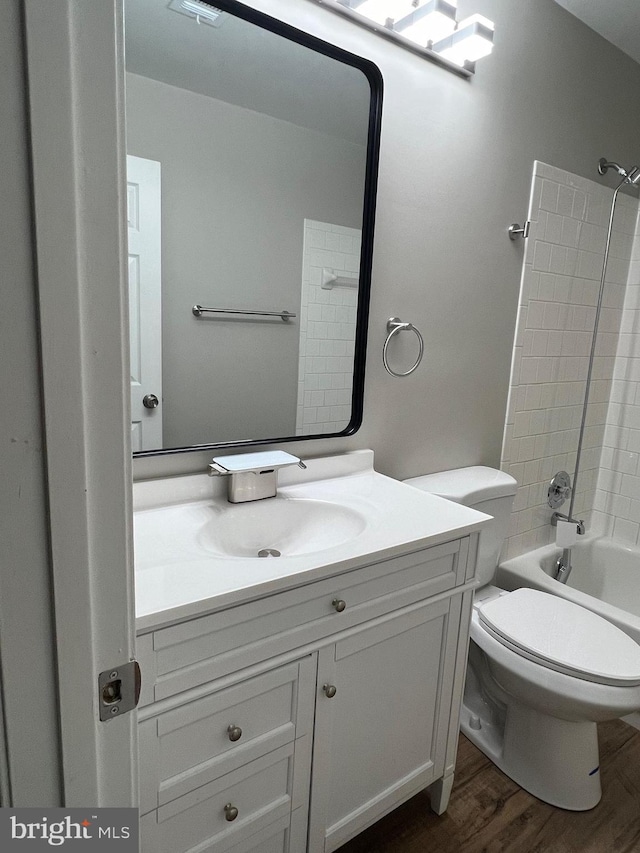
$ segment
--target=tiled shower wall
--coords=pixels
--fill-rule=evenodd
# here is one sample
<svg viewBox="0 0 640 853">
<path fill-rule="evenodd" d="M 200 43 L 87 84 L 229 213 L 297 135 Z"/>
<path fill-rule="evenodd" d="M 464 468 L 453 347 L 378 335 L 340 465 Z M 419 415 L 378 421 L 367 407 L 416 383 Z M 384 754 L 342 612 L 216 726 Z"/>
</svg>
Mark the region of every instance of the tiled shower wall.
<svg viewBox="0 0 640 853">
<path fill-rule="evenodd" d="M 358 275 L 360 262 L 361 230 L 305 219 L 303 258 L 296 435 L 339 432 L 347 426 L 351 416 L 352 382 L 358 288 L 337 286 L 330 289 L 322 289 L 322 270 L 331 269 L 336 275 L 354 279 Z"/>
<path fill-rule="evenodd" d="M 626 196 L 623 202 L 628 210 L 625 228 L 634 234 L 633 246 L 621 322 L 620 333 L 601 459 L 601 465 L 594 505 L 593 527 L 598 532 L 613 536 L 616 540 L 629 544 L 640 544 L 640 220 L 637 213 L 637 204 L 633 205 Z"/>
<path fill-rule="evenodd" d="M 519 485 L 503 557 L 512 557 L 552 541 L 555 533 L 549 522 L 552 511 L 545 502 L 549 481 L 559 469 L 574 473 L 580 423 L 612 195 L 612 189 L 536 161 L 529 214 L 532 229 L 526 242 L 509 398 L 501 466 L 518 480 Z M 574 513 L 590 523 L 596 495 L 604 440 L 618 441 L 609 410 L 620 327 L 637 217 L 637 201 L 620 194 L 606 281 Z M 611 445 L 610 460 L 623 464 Z M 612 505 L 599 497 L 598 509 Z"/>
</svg>

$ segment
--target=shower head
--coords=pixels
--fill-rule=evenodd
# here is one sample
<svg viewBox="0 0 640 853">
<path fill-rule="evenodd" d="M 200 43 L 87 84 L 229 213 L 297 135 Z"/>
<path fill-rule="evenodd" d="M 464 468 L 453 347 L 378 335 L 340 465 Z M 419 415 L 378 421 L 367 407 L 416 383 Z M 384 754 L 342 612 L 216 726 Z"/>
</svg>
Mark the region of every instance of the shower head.
<svg viewBox="0 0 640 853">
<path fill-rule="evenodd" d="M 640 168 L 637 166 L 632 167 L 627 176 L 627 182 L 635 186 L 640 182 Z"/>
<path fill-rule="evenodd" d="M 601 175 L 605 175 L 610 168 L 614 169 L 620 176 L 624 178 L 624 183 L 633 185 L 637 185 L 640 180 L 640 170 L 637 166 L 633 166 L 630 170 L 626 170 L 618 164 L 612 161 L 607 161 L 606 158 L 601 158 L 598 163 L 598 173 Z"/>
<path fill-rule="evenodd" d="M 598 163 L 598 173 L 601 175 L 605 175 L 610 168 L 612 168 L 620 175 L 627 178 L 627 174 L 626 170 L 616 163 L 611 161 L 607 161 L 606 158 L 601 158 Z"/>
</svg>

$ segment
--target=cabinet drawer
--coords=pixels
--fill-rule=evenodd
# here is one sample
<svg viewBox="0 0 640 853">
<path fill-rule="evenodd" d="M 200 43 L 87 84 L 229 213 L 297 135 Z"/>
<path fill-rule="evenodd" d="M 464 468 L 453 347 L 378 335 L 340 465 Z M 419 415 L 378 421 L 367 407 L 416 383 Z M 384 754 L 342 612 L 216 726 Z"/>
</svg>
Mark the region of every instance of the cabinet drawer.
<svg viewBox="0 0 640 853">
<path fill-rule="evenodd" d="M 464 583 L 468 553 L 468 539 L 462 539 L 382 562 L 157 631 L 138 638 L 138 657 L 146 684 L 142 704 L 160 700 L 309 643 Z"/>
<path fill-rule="evenodd" d="M 313 722 L 313 707 L 310 699 L 315 681 L 315 660 L 308 657 L 227 688 L 210 693 L 178 707 L 141 721 L 139 725 L 139 746 L 141 761 L 140 809 L 142 813 L 161 806 L 250 762 L 310 732 Z"/>
<path fill-rule="evenodd" d="M 288 820 L 285 818 L 280 820 L 276 823 L 264 829 L 256 836 L 252 836 L 240 844 L 229 848 L 228 853 L 289 853 L 288 832 Z M 297 853 L 292 847 L 290 853 Z"/>
<path fill-rule="evenodd" d="M 239 845 L 234 845 L 227 853 L 303 853 L 307 846 L 306 831 L 307 823 L 306 808 L 302 807 L 293 813 L 290 820 L 282 819 L 266 828 L 257 835 L 252 836 Z"/>
<path fill-rule="evenodd" d="M 182 797 L 143 816 L 140 821 L 142 845 L 141 853 L 186 853 L 195 849 L 200 853 L 211 850 L 221 853 L 238 848 L 252 850 L 248 842 L 251 837 L 280 820 L 288 822 L 291 814 L 294 758 L 294 744 L 291 743 Z M 228 820 L 229 809 L 237 809 L 237 816 L 232 821 Z"/>
</svg>

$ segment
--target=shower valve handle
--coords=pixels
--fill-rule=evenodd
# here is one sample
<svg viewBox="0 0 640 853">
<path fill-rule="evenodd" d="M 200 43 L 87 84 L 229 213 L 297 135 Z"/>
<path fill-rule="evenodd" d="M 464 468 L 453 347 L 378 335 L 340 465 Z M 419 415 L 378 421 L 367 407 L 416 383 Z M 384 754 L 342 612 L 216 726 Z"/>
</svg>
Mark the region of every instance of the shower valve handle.
<svg viewBox="0 0 640 853">
<path fill-rule="evenodd" d="M 547 495 L 549 508 L 556 509 L 561 506 L 570 496 L 572 490 L 570 476 L 566 471 L 560 471 L 554 476 L 549 485 Z"/>
</svg>

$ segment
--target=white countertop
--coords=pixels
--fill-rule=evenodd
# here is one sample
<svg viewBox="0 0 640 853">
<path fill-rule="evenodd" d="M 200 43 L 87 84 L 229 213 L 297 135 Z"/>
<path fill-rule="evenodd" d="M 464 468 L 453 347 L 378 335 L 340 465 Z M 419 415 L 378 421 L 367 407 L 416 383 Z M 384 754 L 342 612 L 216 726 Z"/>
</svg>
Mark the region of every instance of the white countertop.
<svg viewBox="0 0 640 853">
<path fill-rule="evenodd" d="M 200 475 L 134 484 L 134 520 L 136 595 L 136 629 L 140 633 L 335 575 L 375 562 L 435 545 L 479 530 L 491 518 L 482 513 L 429 494 L 373 471 L 373 452 L 361 451 L 336 457 L 307 461 L 308 471 L 286 469 L 281 472 L 278 498 L 321 501 L 337 504 L 366 517 L 365 529 L 353 538 L 322 550 L 267 559 L 204 553 L 191 530 L 171 526 L 174 508 L 180 508 L 180 518 L 193 518 L 195 524 L 206 513 L 235 511 L 220 494 L 220 479 Z"/>
</svg>

